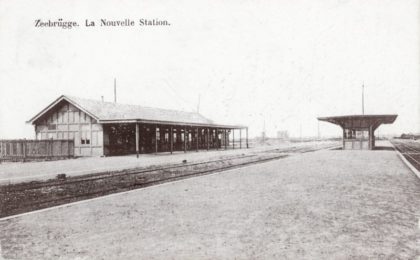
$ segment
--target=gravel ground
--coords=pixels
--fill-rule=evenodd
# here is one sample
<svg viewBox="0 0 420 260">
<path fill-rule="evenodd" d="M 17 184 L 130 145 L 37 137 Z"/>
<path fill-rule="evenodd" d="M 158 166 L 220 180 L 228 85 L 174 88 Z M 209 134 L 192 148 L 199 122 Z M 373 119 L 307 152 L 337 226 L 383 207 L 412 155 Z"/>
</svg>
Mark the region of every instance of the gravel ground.
<svg viewBox="0 0 420 260">
<path fill-rule="evenodd" d="M 65 207 L 0 221 L 0 242 L 2 259 L 234 259 L 416 259 L 420 254 L 420 180 L 404 166 L 394 151 L 357 151 L 326 150 L 310 153 L 300 154 L 279 160 L 224 172 L 151 187 Z"/>
</svg>

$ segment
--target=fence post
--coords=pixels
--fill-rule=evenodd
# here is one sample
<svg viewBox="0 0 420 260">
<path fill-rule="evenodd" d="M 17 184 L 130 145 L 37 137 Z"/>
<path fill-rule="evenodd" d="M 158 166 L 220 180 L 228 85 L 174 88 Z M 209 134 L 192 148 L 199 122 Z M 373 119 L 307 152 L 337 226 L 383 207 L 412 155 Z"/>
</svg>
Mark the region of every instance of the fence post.
<svg viewBox="0 0 420 260">
<path fill-rule="evenodd" d="M 23 155 L 23 162 L 27 161 L 26 160 L 26 138 L 25 138 L 22 143 Z"/>
</svg>

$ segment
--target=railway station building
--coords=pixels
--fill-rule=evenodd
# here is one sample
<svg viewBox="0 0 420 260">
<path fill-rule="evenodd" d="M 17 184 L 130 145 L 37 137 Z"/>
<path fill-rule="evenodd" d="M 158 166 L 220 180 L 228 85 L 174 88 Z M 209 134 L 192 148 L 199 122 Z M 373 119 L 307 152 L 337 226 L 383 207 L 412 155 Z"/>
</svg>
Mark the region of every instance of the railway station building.
<svg viewBox="0 0 420 260">
<path fill-rule="evenodd" d="M 343 149 L 350 150 L 350 149 L 357 150 L 373 150 L 375 147 L 375 131 L 380 125 L 385 124 L 392 124 L 396 119 L 398 115 L 390 114 L 385 115 L 353 115 L 343 116 L 323 117 L 319 117 L 318 120 L 332 123 L 338 125 L 342 128 L 343 132 Z"/>
<path fill-rule="evenodd" d="M 195 112 L 188 112 L 146 107 L 135 105 L 129 105 L 81 98 L 62 95 L 33 117 L 26 122 L 35 126 L 35 138 L 39 140 L 50 139 L 67 139 L 74 140 L 74 156 L 102 156 L 164 152 L 183 151 L 197 151 L 201 149 L 231 149 L 248 147 L 248 130 L 247 126 L 218 124 Z"/>
</svg>

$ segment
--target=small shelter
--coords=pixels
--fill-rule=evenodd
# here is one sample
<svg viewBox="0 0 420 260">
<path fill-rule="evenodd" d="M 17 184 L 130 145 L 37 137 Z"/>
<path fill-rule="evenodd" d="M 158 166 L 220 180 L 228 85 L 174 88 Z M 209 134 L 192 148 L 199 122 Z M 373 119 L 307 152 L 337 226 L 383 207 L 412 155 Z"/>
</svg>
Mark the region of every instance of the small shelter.
<svg viewBox="0 0 420 260">
<path fill-rule="evenodd" d="M 323 121 L 329 122 L 340 126 L 343 130 L 343 149 L 352 149 L 367 150 L 371 150 L 375 148 L 375 130 L 382 124 L 392 124 L 396 119 L 398 115 L 392 114 L 388 114 L 386 115 L 349 115 L 343 116 L 323 117 L 319 117 L 318 120 Z"/>
</svg>

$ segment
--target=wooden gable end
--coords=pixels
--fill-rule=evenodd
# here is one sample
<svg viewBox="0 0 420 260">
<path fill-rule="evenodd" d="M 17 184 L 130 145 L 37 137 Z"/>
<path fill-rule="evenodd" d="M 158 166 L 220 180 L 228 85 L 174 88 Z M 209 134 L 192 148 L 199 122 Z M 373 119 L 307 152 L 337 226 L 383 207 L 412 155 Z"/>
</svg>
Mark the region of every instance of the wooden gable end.
<svg viewBox="0 0 420 260">
<path fill-rule="evenodd" d="M 45 125 L 51 127 L 49 128 L 54 128 L 54 125 L 68 124 L 89 123 L 97 123 L 96 119 L 93 118 L 70 103 L 66 100 L 62 100 L 34 122 L 35 125 Z M 52 130 L 54 129 L 49 129 Z"/>
</svg>

